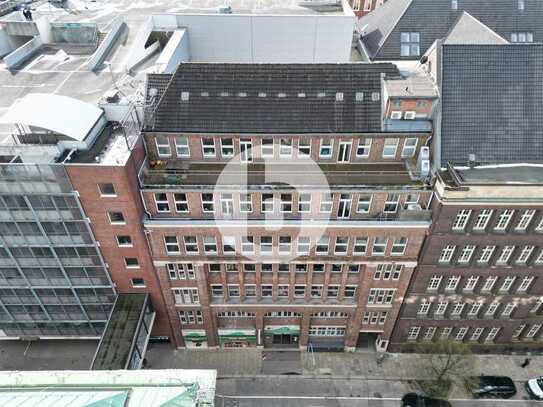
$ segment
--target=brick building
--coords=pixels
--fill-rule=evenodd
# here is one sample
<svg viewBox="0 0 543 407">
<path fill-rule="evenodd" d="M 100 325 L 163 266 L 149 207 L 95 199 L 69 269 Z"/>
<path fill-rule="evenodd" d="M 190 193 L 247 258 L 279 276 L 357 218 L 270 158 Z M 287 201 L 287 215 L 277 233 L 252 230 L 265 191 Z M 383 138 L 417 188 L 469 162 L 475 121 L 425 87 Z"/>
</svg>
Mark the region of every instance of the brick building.
<svg viewBox="0 0 543 407">
<path fill-rule="evenodd" d="M 422 249 L 418 266 L 414 274 L 393 335 L 390 350 L 408 350 L 417 342 L 441 339 L 452 339 L 469 343 L 477 350 L 497 351 L 512 350 L 528 350 L 540 346 L 543 318 L 541 314 L 543 285 L 540 276 L 543 259 L 543 247 L 541 243 L 541 233 L 543 229 L 542 194 L 542 168 L 533 166 L 520 165 L 497 167 L 478 167 L 460 170 L 451 168 L 438 173 L 432 205 L 432 227 Z"/>
<path fill-rule="evenodd" d="M 148 106 L 144 136 L 148 153 L 140 178 L 147 217 L 144 224 L 158 278 L 163 291 L 177 346 L 212 346 L 233 347 L 254 346 L 319 348 L 352 349 L 356 346 L 376 346 L 385 351 L 404 294 L 429 225 L 428 201 L 432 192 L 423 175 L 416 171 L 418 154 L 430 135 L 430 131 L 382 132 L 381 76 L 399 77 L 392 64 L 276 65 L 184 64 L 172 75 L 149 75 L 147 87 Z"/>
<path fill-rule="evenodd" d="M 387 0 L 348 0 L 351 7 L 357 16 L 357 17 L 361 17 L 371 12 L 377 8 L 383 5 Z"/>
</svg>

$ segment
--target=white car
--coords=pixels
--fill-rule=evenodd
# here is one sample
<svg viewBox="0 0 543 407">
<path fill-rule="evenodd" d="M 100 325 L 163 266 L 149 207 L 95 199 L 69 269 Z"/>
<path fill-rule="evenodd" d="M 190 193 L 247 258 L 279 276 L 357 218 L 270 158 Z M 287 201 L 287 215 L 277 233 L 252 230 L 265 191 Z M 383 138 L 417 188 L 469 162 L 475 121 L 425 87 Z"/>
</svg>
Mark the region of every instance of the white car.
<svg viewBox="0 0 543 407">
<path fill-rule="evenodd" d="M 536 378 L 528 380 L 526 384 L 526 389 L 531 398 L 534 398 L 538 400 L 543 400 L 543 377 L 538 377 L 540 378 Z"/>
</svg>

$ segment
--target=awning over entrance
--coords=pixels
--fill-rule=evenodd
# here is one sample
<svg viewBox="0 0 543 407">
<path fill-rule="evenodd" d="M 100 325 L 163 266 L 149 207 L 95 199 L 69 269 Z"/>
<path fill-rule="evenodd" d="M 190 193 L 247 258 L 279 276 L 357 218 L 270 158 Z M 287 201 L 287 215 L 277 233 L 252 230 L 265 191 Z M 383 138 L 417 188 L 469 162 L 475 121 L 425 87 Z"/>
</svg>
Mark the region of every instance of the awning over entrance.
<svg viewBox="0 0 543 407">
<path fill-rule="evenodd" d="M 207 341 L 207 337 L 206 332 L 205 330 L 184 330 L 182 334 L 184 339 L 189 341 L 196 342 L 203 342 Z"/>
<path fill-rule="evenodd" d="M 286 326 L 265 326 L 264 331 L 264 335 L 290 335 L 299 336 L 300 334 L 300 327 L 295 325 L 288 325 Z"/>
<path fill-rule="evenodd" d="M 218 332 L 220 342 L 229 341 L 233 341 L 237 340 L 244 341 L 256 341 L 256 329 L 219 329 Z"/>
</svg>

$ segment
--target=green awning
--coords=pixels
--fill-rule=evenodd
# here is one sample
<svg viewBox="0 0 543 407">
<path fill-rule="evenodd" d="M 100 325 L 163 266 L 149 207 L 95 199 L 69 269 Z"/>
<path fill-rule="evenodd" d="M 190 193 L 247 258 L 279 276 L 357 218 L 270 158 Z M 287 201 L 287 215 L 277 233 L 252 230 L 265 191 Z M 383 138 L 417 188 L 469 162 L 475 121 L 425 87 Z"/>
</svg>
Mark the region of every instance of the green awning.
<svg viewBox="0 0 543 407">
<path fill-rule="evenodd" d="M 202 333 L 194 332 L 190 332 L 186 333 L 183 333 L 183 338 L 186 340 L 194 342 L 202 342 L 207 341 L 207 335 Z"/>
<path fill-rule="evenodd" d="M 277 326 L 279 327 L 269 328 L 267 327 L 264 332 L 264 335 L 274 335 L 287 334 L 300 336 L 300 329 L 299 327 L 281 326 Z"/>
<path fill-rule="evenodd" d="M 256 336 L 254 335 L 233 335 L 235 336 L 227 335 L 223 335 L 225 336 L 220 336 L 219 339 L 221 343 L 228 341 L 236 341 L 241 340 L 252 341 L 256 341 Z"/>
</svg>

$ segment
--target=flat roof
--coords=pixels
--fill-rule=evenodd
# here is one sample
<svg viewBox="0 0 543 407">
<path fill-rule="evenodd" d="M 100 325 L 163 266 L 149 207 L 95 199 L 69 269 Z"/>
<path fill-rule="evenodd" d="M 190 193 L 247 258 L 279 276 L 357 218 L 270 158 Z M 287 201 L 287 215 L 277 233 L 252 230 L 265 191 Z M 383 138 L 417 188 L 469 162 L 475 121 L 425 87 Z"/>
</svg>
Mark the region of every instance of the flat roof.
<svg viewBox="0 0 543 407">
<path fill-rule="evenodd" d="M 436 98 L 440 96 L 437 88 L 431 79 L 428 75 L 414 75 L 403 78 L 390 78 L 392 79 L 385 78 L 384 82 L 384 86 L 387 92 L 388 96 L 404 98 L 417 97 L 421 97 Z"/>
<path fill-rule="evenodd" d="M 520 164 L 516 165 L 507 165 L 485 166 L 470 168 L 461 167 L 456 169 L 456 174 L 463 185 L 502 184 L 509 184 L 536 185 L 543 184 L 543 166 L 539 165 Z"/>
</svg>

